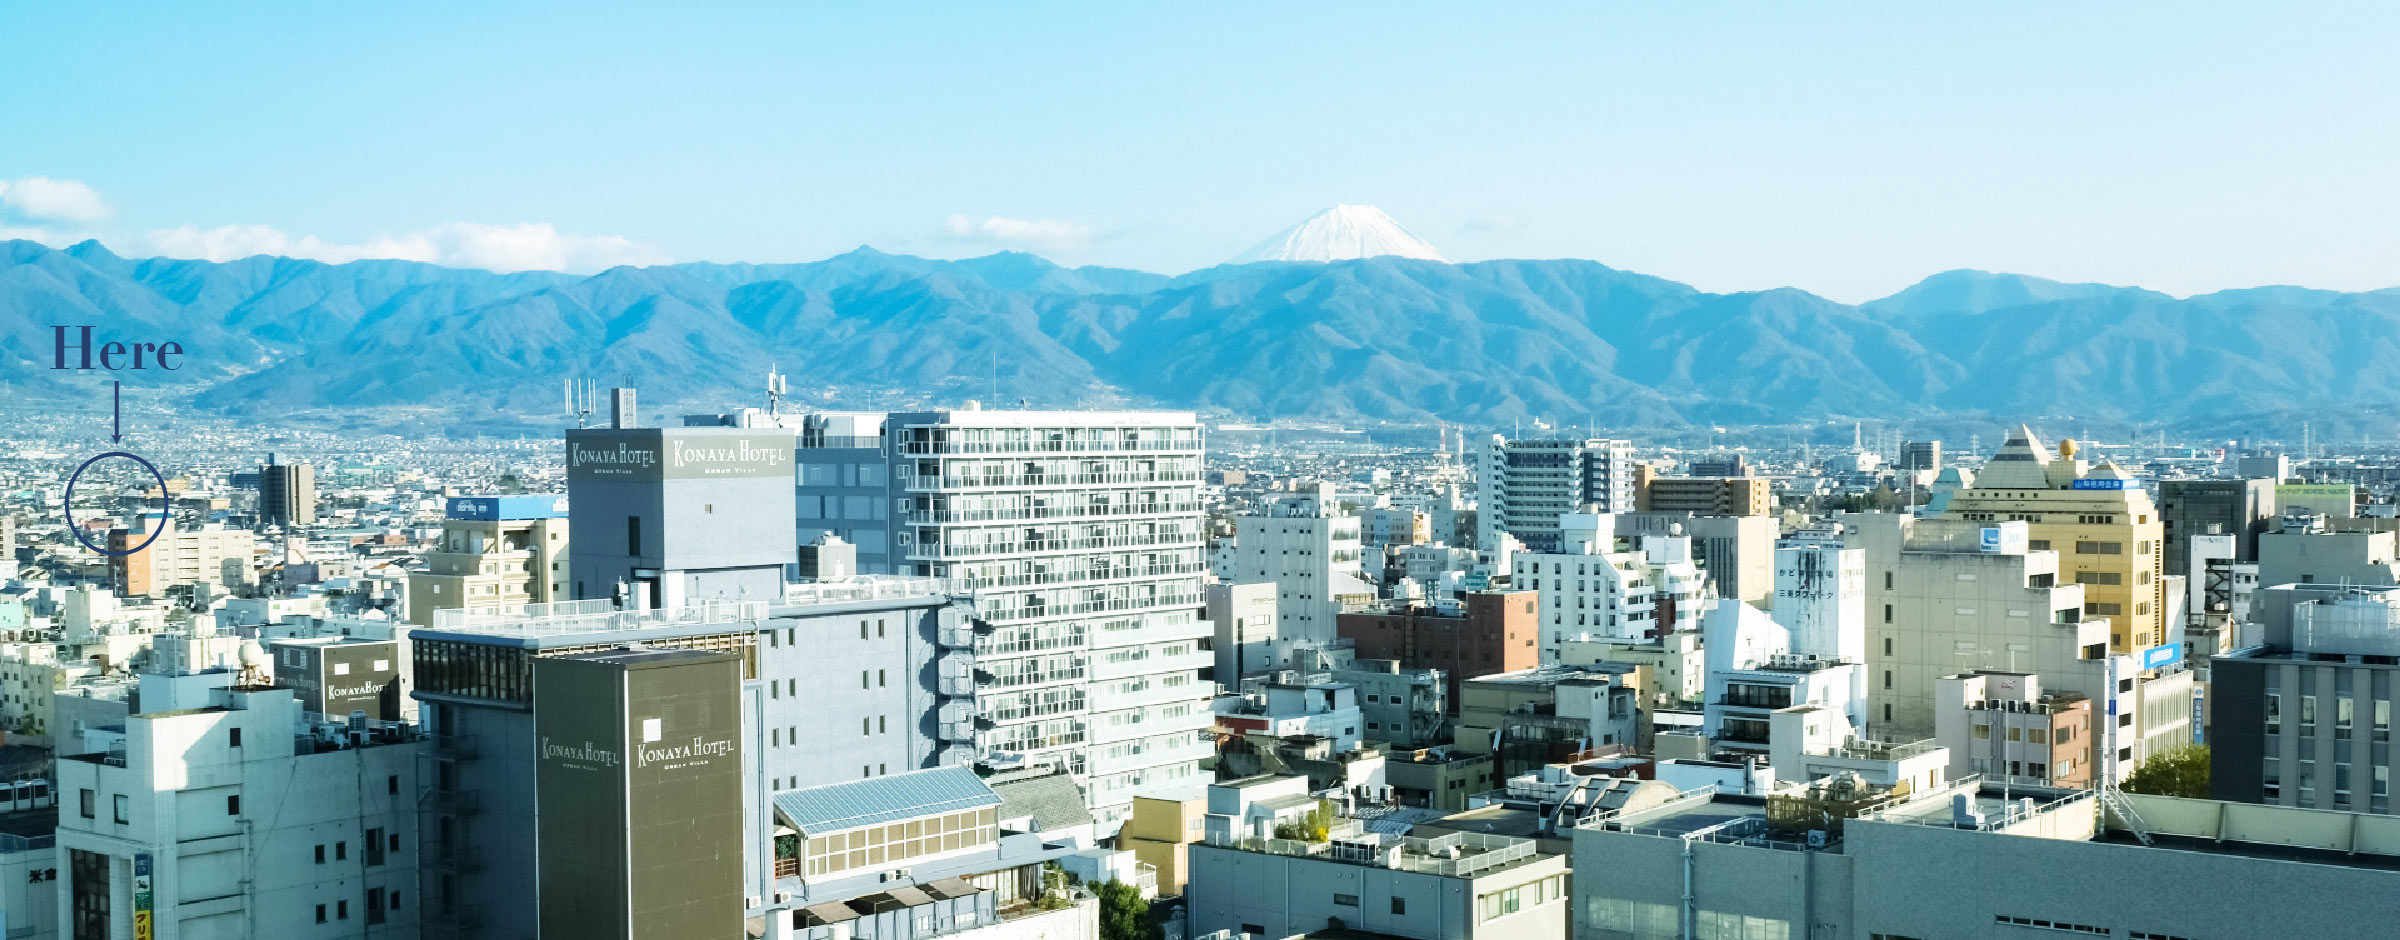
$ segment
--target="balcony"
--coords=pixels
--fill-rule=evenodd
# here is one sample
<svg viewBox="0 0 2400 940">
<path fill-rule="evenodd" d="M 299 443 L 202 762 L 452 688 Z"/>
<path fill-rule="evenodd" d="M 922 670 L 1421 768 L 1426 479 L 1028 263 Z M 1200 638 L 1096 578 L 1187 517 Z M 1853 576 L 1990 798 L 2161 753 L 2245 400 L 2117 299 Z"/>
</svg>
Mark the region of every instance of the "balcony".
<svg viewBox="0 0 2400 940">
<path fill-rule="evenodd" d="M 1203 741 L 1188 741 L 1168 746 L 1152 745 L 1130 750 L 1123 755 L 1109 756 L 1105 749 L 1091 754 L 1091 773 L 1096 775 L 1125 771 L 1183 760 L 1197 760 L 1214 755 L 1213 744 Z"/>
<path fill-rule="evenodd" d="M 1049 686 L 1086 680 L 1089 671 L 1081 664 L 1067 668 L 1002 674 L 979 671 L 976 678 L 983 691 L 1011 691 Z"/>
<path fill-rule="evenodd" d="M 1093 686 L 1090 698 L 1090 710 L 1095 711 L 1108 711 L 1169 702 L 1196 702 L 1209 696 L 1210 692 L 1205 684 L 1195 682 L 1178 686 L 1168 686 L 1154 681 L 1144 688 L 1121 692 L 1110 692 L 1107 686 Z"/>
<path fill-rule="evenodd" d="M 1110 661 L 1103 657 L 1096 657 L 1092 669 L 1095 678 L 1106 680 L 1131 676 L 1190 670 L 1214 667 L 1214 652 L 1202 650 L 1174 655 L 1143 655 L 1119 661 Z"/>
<path fill-rule="evenodd" d="M 1024 721 L 1084 712 L 1088 698 L 1075 694 L 1062 701 L 1029 704 L 998 695 L 978 697 L 976 702 L 978 723 L 986 725 Z"/>
<path fill-rule="evenodd" d="M 1147 536 L 1131 536 L 1092 538 L 1063 538 L 1022 540 L 982 543 L 918 544 L 908 550 L 910 560 L 938 561 L 1135 548 L 1196 547 L 1202 540 L 1198 532 Z"/>
<path fill-rule="evenodd" d="M 1198 437 L 1167 440 L 1083 439 L 1058 439 L 991 441 L 947 441 L 907 440 L 900 444 L 902 454 L 920 456 L 966 454 L 1075 453 L 1164 453 L 1187 452 L 1197 455 L 1203 447 Z"/>
<path fill-rule="evenodd" d="M 1056 636 L 1038 637 L 986 635 L 978 639 L 972 651 L 979 657 L 1003 657 L 1049 651 L 1083 648 L 1090 635 L 1087 631 L 1075 629 Z"/>
<path fill-rule="evenodd" d="M 1213 725 L 1214 713 L 1194 706 L 1184 715 L 1169 717 L 1159 714 L 1167 705 L 1152 705 L 1141 709 L 1142 720 L 1122 723 L 1115 723 L 1098 717 L 1094 718 L 1092 740 L 1099 743 L 1109 743 L 1182 731 L 1193 732 L 1204 730 Z"/>
<path fill-rule="evenodd" d="M 1192 564 L 1090 568 L 1077 571 L 1037 572 L 1003 576 L 989 579 L 969 578 L 961 579 L 971 589 L 983 589 L 1097 583 L 1126 579 L 1200 574 L 1207 569 L 1204 564 Z"/>
<path fill-rule="evenodd" d="M 1049 519 L 1066 520 L 1201 513 L 1203 507 L 1197 503 L 1148 502 L 1095 505 L 1042 506 L 1006 509 L 958 510 L 912 510 L 901 513 L 904 522 L 920 525 L 968 523 L 1012 522 Z"/>
<path fill-rule="evenodd" d="M 1095 650 L 1129 645 L 1147 645 L 1178 640 L 1193 640 L 1212 636 L 1214 627 L 1210 621 L 1196 618 L 1189 622 L 1178 624 L 1149 624 L 1137 627 L 1105 627 L 1094 635 L 1090 644 Z"/>
<path fill-rule="evenodd" d="M 971 720 L 943 721 L 938 723 L 939 733 L 939 740 L 946 742 L 972 744 L 976 739 L 977 728 L 975 722 Z"/>
<path fill-rule="evenodd" d="M 1156 596 L 1042 605 L 1028 604 L 1003 605 L 987 601 L 981 612 L 984 618 L 995 621 L 1018 621 L 1077 616 L 1095 613 L 1197 607 L 1203 604 L 1202 598 L 1196 594 L 1163 594 Z"/>
<path fill-rule="evenodd" d="M 915 475 L 908 478 L 907 490 L 914 492 L 942 492 L 977 489 L 1017 489 L 1056 486 L 1123 485 L 1149 484 L 1198 483 L 1203 475 L 1197 471 L 1169 471 L 1129 472 L 1079 472 L 1016 474 L 947 475 L 941 476 Z"/>
</svg>

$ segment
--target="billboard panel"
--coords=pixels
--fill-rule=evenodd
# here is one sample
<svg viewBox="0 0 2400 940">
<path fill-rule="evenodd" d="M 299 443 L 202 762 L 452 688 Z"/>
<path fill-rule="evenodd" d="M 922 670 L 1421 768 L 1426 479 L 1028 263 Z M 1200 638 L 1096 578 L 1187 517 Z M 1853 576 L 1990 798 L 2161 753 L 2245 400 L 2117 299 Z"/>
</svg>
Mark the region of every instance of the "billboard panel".
<svg viewBox="0 0 2400 940">
<path fill-rule="evenodd" d="M 566 441 L 569 479 L 638 482 L 687 479 L 719 479 L 793 476 L 795 438 L 790 432 L 756 431 L 711 434 L 705 429 L 570 430 Z"/>
</svg>

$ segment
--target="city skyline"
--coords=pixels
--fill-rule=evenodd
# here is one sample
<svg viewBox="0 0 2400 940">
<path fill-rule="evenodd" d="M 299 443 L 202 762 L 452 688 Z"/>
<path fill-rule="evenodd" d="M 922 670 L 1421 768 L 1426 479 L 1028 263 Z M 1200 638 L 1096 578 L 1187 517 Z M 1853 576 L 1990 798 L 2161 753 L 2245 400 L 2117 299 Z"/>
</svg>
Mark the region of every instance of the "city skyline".
<svg viewBox="0 0 2400 940">
<path fill-rule="evenodd" d="M 0 235 L 63 244 L 91 235 L 129 256 L 399 257 L 479 267 L 589 271 L 617 263 L 806 261 L 865 245 L 935 258 L 1025 249 L 1057 261 L 1176 273 L 1214 264 L 1335 203 L 1376 204 L 1454 260 L 1582 257 L 1723 292 L 1793 286 L 1849 303 L 1884 296 L 1941 270 L 1971 268 L 2192 293 L 2279 283 L 2356 291 L 2400 285 L 2386 261 L 2400 241 L 2377 221 L 2400 207 L 2400 191 L 2378 183 L 2400 137 L 2377 112 L 2397 80 L 2371 66 L 2393 12 L 2367 7 L 2269 19 L 2165 5 L 1968 13 L 1882 4 L 1794 11 L 1522 10 L 1466 21 L 1436 11 L 1248 10 L 1237 16 L 1088 9 L 1044 15 L 793 12 L 742 7 L 703 19 L 526 8 L 491 13 L 472 31 L 377 11 L 172 13 L 104 29 L 83 10 L 11 12 L 0 43 L 44 106 L 16 110 L 0 167 Z M 195 39 L 215 44 L 205 61 L 182 53 Z"/>
</svg>

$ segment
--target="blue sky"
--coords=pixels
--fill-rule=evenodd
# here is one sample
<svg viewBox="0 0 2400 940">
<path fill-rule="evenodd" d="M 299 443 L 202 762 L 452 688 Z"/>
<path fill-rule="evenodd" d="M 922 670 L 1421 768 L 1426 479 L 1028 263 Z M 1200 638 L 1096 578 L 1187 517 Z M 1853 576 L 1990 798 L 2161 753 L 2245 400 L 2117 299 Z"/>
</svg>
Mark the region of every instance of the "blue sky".
<svg viewBox="0 0 2400 940">
<path fill-rule="evenodd" d="M 1453 258 L 1579 257 L 1723 290 L 1796 286 L 1848 301 L 1885 295 L 1939 269 L 1973 267 L 2187 293 L 2276 282 L 2355 290 L 2400 285 L 2400 69 L 2390 63 L 2400 6 L 2234 8 L 2195 4 L 2009 4 L 1291 5 L 655 5 L 436 4 L 240 6 L 13 5 L 0 12 L 0 234 L 56 241 L 94 235 L 125 254 L 398 256 L 486 266 L 590 268 L 621 261 L 814 260 L 861 245 L 946 258 L 1020 247 L 1059 260 L 1178 272 L 1217 263 L 1305 216 L 1341 201 L 1379 206 Z"/>
</svg>

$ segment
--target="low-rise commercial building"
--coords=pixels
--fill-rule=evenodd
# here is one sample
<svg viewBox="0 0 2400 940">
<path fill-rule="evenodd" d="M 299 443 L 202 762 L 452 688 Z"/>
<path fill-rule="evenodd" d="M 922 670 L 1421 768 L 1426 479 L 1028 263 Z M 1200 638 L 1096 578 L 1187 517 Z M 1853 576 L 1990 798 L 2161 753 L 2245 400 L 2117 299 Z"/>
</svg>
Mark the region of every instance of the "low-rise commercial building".
<svg viewBox="0 0 2400 940">
<path fill-rule="evenodd" d="M 2349 937 L 2381 934 L 2400 912 L 2400 830 L 2389 818 L 2142 795 L 2124 795 L 2139 821 L 2099 812 L 2091 791 L 2016 791 L 2005 801 L 1998 787 L 1971 781 L 1906 796 L 1870 788 L 1780 801 L 1709 793 L 1690 794 L 1661 806 L 1588 821 L 1575 831 L 1574 869 L 1608 875 L 1575 879 L 1577 937 L 1593 940 L 1662 940 L 1682 936 L 1720 937 L 1989 938 L 2000 940 L 2057 934 L 2150 940 L 2213 937 Z"/>
<path fill-rule="evenodd" d="M 1186 893 L 1192 935 L 1222 930 L 1257 936 L 1286 937 L 1331 928 L 1421 940 L 1460 940 L 1464 938 L 1552 938 L 1565 936 L 1570 925 L 1566 858 L 1539 852 L 1532 839 L 1480 833 L 1451 833 L 1428 839 L 1370 833 L 1354 818 L 1324 820 L 1321 830 L 1266 824 L 1267 817 L 1243 817 L 1262 820 L 1257 827 L 1225 830 L 1212 826 L 1205 841 L 1190 846 L 1191 874 Z"/>
</svg>

